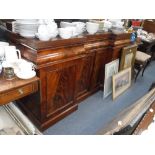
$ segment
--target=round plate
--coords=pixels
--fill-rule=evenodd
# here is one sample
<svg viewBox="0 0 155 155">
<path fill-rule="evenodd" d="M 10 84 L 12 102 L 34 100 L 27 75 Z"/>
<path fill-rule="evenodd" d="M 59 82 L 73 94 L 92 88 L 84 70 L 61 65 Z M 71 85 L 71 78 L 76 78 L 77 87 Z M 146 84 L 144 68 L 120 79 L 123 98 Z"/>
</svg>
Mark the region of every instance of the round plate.
<svg viewBox="0 0 155 155">
<path fill-rule="evenodd" d="M 35 75 L 36 77 L 36 72 L 35 71 L 31 71 L 30 73 L 26 75 L 27 74 L 23 75 L 23 73 L 19 72 L 16 73 L 16 76 L 21 79 L 29 79 L 34 77 Z"/>
<path fill-rule="evenodd" d="M 26 34 L 22 33 L 19 32 L 22 37 L 30 38 L 34 38 L 35 36 L 35 34 L 28 34 L 24 33 Z"/>
<path fill-rule="evenodd" d="M 16 23 L 19 24 L 24 24 L 22 25 L 26 24 L 31 25 L 32 24 L 33 25 L 38 24 L 38 20 L 16 20 Z"/>
</svg>

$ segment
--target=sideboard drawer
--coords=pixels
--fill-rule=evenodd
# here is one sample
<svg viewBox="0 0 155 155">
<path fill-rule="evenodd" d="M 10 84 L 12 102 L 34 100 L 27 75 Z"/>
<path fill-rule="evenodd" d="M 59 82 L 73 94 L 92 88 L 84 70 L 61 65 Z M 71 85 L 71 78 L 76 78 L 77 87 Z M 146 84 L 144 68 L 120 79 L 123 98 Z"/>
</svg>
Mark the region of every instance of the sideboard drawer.
<svg viewBox="0 0 155 155">
<path fill-rule="evenodd" d="M 18 88 L 7 91 L 0 94 L 0 105 L 3 105 L 15 100 L 19 99 L 20 98 L 30 94 L 38 90 L 38 81 L 35 81 L 35 82 L 28 84 L 24 86 L 18 87 Z"/>
</svg>

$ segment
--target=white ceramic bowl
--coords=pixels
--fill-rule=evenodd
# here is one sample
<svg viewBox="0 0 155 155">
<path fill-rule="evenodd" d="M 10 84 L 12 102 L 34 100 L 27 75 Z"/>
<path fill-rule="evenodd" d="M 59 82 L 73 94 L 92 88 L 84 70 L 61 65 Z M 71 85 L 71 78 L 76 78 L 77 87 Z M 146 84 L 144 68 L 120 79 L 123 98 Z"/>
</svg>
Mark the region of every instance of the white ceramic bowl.
<svg viewBox="0 0 155 155">
<path fill-rule="evenodd" d="M 42 35 L 46 34 L 44 35 L 48 34 L 48 29 L 46 25 L 40 25 L 38 28 L 38 33 L 40 34 L 44 34 Z"/>
<path fill-rule="evenodd" d="M 38 40 L 45 41 L 49 41 L 51 38 L 51 36 L 46 34 L 45 35 L 43 34 L 36 33 L 36 37 L 40 39 Z"/>
<path fill-rule="evenodd" d="M 89 34 L 94 34 L 98 31 L 99 27 L 99 24 L 97 23 L 87 22 L 86 25 L 86 29 Z"/>
<path fill-rule="evenodd" d="M 69 30 L 70 31 L 71 29 L 72 33 L 72 37 L 74 37 L 78 35 L 79 35 L 77 28 L 78 27 L 67 27 Z"/>
<path fill-rule="evenodd" d="M 63 22 L 63 20 L 60 24 L 60 27 L 63 28 L 67 28 L 72 29 L 72 36 L 77 36 L 78 34 L 77 29 L 75 24 L 68 22 Z M 69 29 L 69 31 L 70 31 L 70 30 Z M 61 35 L 60 34 L 60 36 L 61 36 Z M 64 39 L 65 39 L 65 38 L 64 37 Z"/>
<path fill-rule="evenodd" d="M 109 29 L 112 27 L 112 23 L 109 21 L 104 21 L 104 28 Z"/>
<path fill-rule="evenodd" d="M 85 31 L 85 26 L 86 24 L 82 22 L 71 22 L 73 23 L 67 22 L 61 22 L 60 24 L 61 28 L 73 27 L 73 36 L 75 36 L 81 34 Z"/>
<path fill-rule="evenodd" d="M 64 39 L 68 39 L 72 37 L 73 33 L 73 29 L 69 28 L 71 27 L 67 27 L 65 28 L 60 28 L 58 29 L 60 37 Z"/>
<path fill-rule="evenodd" d="M 52 25 L 47 25 L 47 29 L 49 34 L 51 38 L 51 39 L 56 37 L 58 35 L 58 31 L 57 27 L 56 27 Z"/>
<path fill-rule="evenodd" d="M 66 22 L 62 21 L 61 23 L 60 21 L 60 27 L 63 28 L 70 27 L 74 27 L 74 24 L 70 23 L 71 22 Z"/>
<path fill-rule="evenodd" d="M 57 37 L 58 33 L 58 31 L 56 31 L 54 32 L 49 34 L 50 38 L 52 39 Z"/>
<path fill-rule="evenodd" d="M 82 22 L 72 22 L 72 24 L 74 24 L 77 30 L 77 33 L 80 34 L 84 32 L 85 30 L 86 24 Z"/>
<path fill-rule="evenodd" d="M 53 32 L 57 31 L 57 25 L 53 24 L 48 24 L 50 25 L 46 25 L 47 31 L 50 33 L 55 33 Z"/>
</svg>

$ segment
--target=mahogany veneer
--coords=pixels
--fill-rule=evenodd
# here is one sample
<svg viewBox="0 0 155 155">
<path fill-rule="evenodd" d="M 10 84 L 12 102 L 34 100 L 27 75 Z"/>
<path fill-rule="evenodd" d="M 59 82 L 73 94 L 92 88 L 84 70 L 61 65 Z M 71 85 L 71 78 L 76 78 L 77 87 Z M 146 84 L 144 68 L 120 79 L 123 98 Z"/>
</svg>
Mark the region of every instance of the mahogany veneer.
<svg viewBox="0 0 155 155">
<path fill-rule="evenodd" d="M 100 89 L 103 89 L 104 77 L 104 70 L 105 64 L 120 57 L 122 47 L 126 46 L 130 44 L 130 34 L 124 34 L 116 35 L 109 33 L 99 33 L 94 35 L 90 35 L 86 34 L 80 37 L 68 39 L 62 39 L 58 38 L 52 41 L 47 41 L 43 42 L 36 39 L 27 39 L 23 38 L 18 35 L 8 32 L 8 39 L 18 47 L 21 51 L 23 57 L 35 63 L 37 71 L 37 76 L 40 78 L 39 91 L 34 94 L 28 96 L 18 100 L 19 105 L 38 127 L 43 130 L 47 128 L 56 122 L 72 112 L 77 110 L 79 102 L 92 94 Z"/>
</svg>

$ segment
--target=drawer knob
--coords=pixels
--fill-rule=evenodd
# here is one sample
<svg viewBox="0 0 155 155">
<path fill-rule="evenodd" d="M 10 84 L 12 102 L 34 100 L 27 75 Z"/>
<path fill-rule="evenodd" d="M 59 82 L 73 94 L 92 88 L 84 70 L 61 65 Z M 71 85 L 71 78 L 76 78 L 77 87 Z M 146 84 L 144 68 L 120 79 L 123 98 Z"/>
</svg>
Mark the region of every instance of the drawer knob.
<svg viewBox="0 0 155 155">
<path fill-rule="evenodd" d="M 22 89 L 19 89 L 18 92 L 22 95 L 24 93 Z"/>
</svg>

